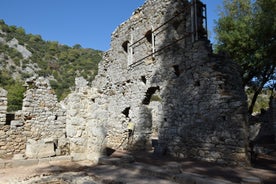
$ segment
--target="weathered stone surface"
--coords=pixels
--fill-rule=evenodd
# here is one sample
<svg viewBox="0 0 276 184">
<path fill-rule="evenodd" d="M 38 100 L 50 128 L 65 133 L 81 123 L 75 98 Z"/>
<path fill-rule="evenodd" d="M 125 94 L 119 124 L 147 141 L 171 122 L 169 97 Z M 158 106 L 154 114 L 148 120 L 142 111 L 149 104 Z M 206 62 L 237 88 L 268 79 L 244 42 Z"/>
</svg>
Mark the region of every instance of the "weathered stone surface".
<svg viewBox="0 0 276 184">
<path fill-rule="evenodd" d="M 41 141 L 36 141 L 29 139 L 26 146 L 26 157 L 31 158 L 41 158 L 50 157 L 55 155 L 54 146 L 54 142 L 46 141 L 45 140 Z"/>
<path fill-rule="evenodd" d="M 27 145 L 26 155 L 36 158 L 37 154 L 44 157 L 33 145 L 44 147 L 47 152 L 47 156 L 72 154 L 74 160 L 88 159 L 96 162 L 102 155 L 105 148 L 119 149 L 140 150 L 152 149 L 152 139 L 157 140 L 155 153 L 166 154 L 181 158 L 186 158 L 190 157 L 213 162 L 238 165 L 247 165 L 248 137 L 246 97 L 242 86 L 239 69 L 236 65 L 222 56 L 213 55 L 210 43 L 204 35 L 194 30 L 193 24 L 197 24 L 191 16 L 191 2 L 186 0 L 148 0 L 143 6 L 137 9 L 129 19 L 118 27 L 112 34 L 111 47 L 99 64 L 98 74 L 90 87 L 83 78 L 76 78 L 76 88 L 63 102 L 59 103 L 51 88 L 48 80 L 42 77 L 28 79 L 22 111 L 16 115 L 15 120 L 12 124 L 13 129 L 6 125 L 0 127 L 0 150 L 6 155 L 12 155 L 16 153 L 24 153 L 27 140 L 34 139 L 33 144 Z M 135 123 L 134 136 L 128 137 L 127 127 L 129 120 Z M 6 106 L 6 100 L 0 100 L 0 108 L 4 113 Z M 49 138 L 56 141 L 52 143 L 39 142 Z M 0 125 L 4 122 L 4 117 L 0 116 Z M 17 141 L 19 136 L 22 144 Z M 1 109 L 2 101 L 4 105 Z"/>
<path fill-rule="evenodd" d="M 24 59 L 26 59 L 30 57 L 31 55 L 32 57 L 32 53 L 28 50 L 27 49 L 25 46 L 20 45 L 17 39 L 15 38 L 14 38 L 7 43 L 9 47 L 14 48 L 19 52 L 21 53 Z"/>
<path fill-rule="evenodd" d="M 6 124 L 6 120 L 7 106 L 7 91 L 5 89 L 1 88 L 0 89 L 0 125 L 4 125 Z"/>
<path fill-rule="evenodd" d="M 221 56 L 213 55 L 209 42 L 206 38 L 196 39 L 193 35 L 191 14 L 190 3 L 184 0 L 172 1 L 168 0 L 160 1 L 148 0 L 145 4 L 134 12 L 132 16 L 112 33 L 111 49 L 105 54 L 104 59 L 99 65 L 98 74 L 93 82 L 94 93 L 87 92 L 83 93 L 76 91 L 74 95 L 68 97 L 67 102 L 72 103 L 67 108 L 75 118 L 84 120 L 77 128 L 73 120 L 70 126 L 74 126 L 70 135 L 74 139 L 80 135 L 77 130 L 90 122 L 81 137 L 84 137 L 97 128 L 101 129 L 100 123 L 104 128 L 106 133 L 102 138 L 97 140 L 92 134 L 91 139 L 97 143 L 92 145 L 101 151 L 102 140 L 106 146 L 114 149 L 123 148 L 143 150 L 151 148 L 151 139 L 158 136 L 158 148 L 163 153 L 182 158 L 190 157 L 215 162 L 243 165 L 248 165 L 247 150 L 248 150 L 247 113 L 246 96 L 242 87 L 239 69 L 235 64 Z M 135 124 L 134 136 L 129 139 L 127 133 L 127 123 L 130 118 Z M 81 119 L 89 113 L 94 114 L 88 119 Z M 74 107 L 73 101 L 78 101 L 78 108 Z M 90 139 L 81 144 L 86 146 Z M 88 97 L 93 94 L 93 98 Z"/>
</svg>

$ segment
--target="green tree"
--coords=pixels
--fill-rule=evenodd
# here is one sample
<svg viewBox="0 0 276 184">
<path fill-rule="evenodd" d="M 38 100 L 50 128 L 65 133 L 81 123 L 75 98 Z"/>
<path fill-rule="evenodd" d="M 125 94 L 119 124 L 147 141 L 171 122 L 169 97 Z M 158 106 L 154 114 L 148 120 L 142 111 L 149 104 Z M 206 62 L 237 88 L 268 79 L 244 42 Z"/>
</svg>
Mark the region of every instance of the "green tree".
<svg viewBox="0 0 276 184">
<path fill-rule="evenodd" d="M 252 113 L 257 98 L 263 88 L 273 77 L 276 64 L 274 49 L 275 52 L 275 37 L 276 31 L 275 26 L 276 0 L 257 0 L 253 3 L 249 0 L 224 0 L 224 7 L 220 13 L 220 17 L 216 25 L 216 31 L 218 43 L 216 46 L 216 51 L 224 53 L 231 58 L 241 66 L 242 72 L 243 85 L 251 87 L 254 92 L 249 109 L 249 113 Z"/>
<path fill-rule="evenodd" d="M 7 94 L 8 102 L 8 110 L 9 112 L 14 111 L 21 110 L 22 108 L 23 101 L 25 89 L 23 86 L 23 83 L 19 81 L 15 81 L 14 83 L 7 86 L 8 96 Z"/>
</svg>

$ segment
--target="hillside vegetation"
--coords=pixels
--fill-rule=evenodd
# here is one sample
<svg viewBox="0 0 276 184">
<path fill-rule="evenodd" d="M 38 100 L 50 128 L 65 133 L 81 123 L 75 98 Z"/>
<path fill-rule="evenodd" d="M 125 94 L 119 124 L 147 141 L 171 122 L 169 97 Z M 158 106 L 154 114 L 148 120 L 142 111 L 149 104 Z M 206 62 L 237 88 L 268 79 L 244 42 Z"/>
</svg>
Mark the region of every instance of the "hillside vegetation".
<svg viewBox="0 0 276 184">
<path fill-rule="evenodd" d="M 26 34 L 24 29 L 20 27 L 6 25 L 4 21 L 0 19 L 0 86 L 8 91 L 8 111 L 15 111 L 21 109 L 23 96 L 25 89 L 23 85 L 27 78 L 35 76 L 43 76 L 49 79 L 50 83 L 56 94 L 59 100 L 61 100 L 67 96 L 74 87 L 74 81 L 76 76 L 82 76 L 91 83 L 97 73 L 98 65 L 99 61 L 102 59 L 103 51 L 83 48 L 78 43 L 72 47 L 66 45 L 62 45 L 55 41 L 46 41 L 42 39 L 40 35 Z M 267 109 L 270 95 L 269 90 L 263 90 L 257 99 L 253 112 L 258 114 L 263 109 Z M 246 90 L 248 98 L 248 102 L 250 105 L 254 91 L 250 88 Z"/>
<path fill-rule="evenodd" d="M 8 102 L 8 110 L 11 111 L 19 110 L 21 108 L 23 95 L 25 89 L 23 86 L 25 79 L 35 76 L 43 76 L 49 79 L 52 87 L 57 95 L 59 100 L 64 99 L 73 87 L 75 78 L 75 77 L 82 76 L 91 83 L 97 73 L 98 64 L 102 57 L 103 52 L 98 50 L 83 48 L 78 43 L 72 47 L 60 44 L 55 41 L 46 41 L 42 39 L 40 35 L 26 34 L 24 28 L 20 27 L 6 25 L 4 20 L 0 20 L 0 87 L 1 87 L 9 91 Z"/>
</svg>

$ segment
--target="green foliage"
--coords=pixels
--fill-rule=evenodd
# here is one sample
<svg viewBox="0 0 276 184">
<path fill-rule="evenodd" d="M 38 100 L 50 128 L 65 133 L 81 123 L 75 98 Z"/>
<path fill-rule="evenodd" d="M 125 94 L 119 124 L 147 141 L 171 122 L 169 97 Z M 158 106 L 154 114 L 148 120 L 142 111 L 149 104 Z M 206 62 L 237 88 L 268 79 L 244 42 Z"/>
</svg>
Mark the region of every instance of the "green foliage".
<svg viewBox="0 0 276 184">
<path fill-rule="evenodd" d="M 254 114 L 261 113 L 261 111 L 262 109 L 267 110 L 269 108 L 270 92 L 268 89 L 264 89 L 258 97 L 254 106 L 253 111 Z M 248 104 L 251 104 L 251 101 L 254 94 L 254 91 L 249 88 L 249 89 L 246 90 L 246 93 L 248 97 Z"/>
<path fill-rule="evenodd" d="M 14 81 L 15 82 L 11 84 L 7 86 L 6 86 L 8 93 L 8 97 L 7 95 L 8 101 L 8 110 L 9 112 L 14 111 L 20 110 L 22 109 L 22 105 L 24 96 L 25 88 L 23 87 L 23 83 L 19 81 Z"/>
<path fill-rule="evenodd" d="M 8 92 L 8 97 L 7 95 L 8 101 L 8 111 L 14 111 L 22 109 L 23 95 L 25 91 L 25 89 L 22 82 L 18 80 L 14 80 L 14 79 L 10 77 L 12 75 L 7 70 L 3 70 L 1 71 L 0 72 L 0 86 L 7 90 Z"/>
<path fill-rule="evenodd" d="M 74 84 L 75 77 L 82 76 L 90 82 L 92 81 L 97 73 L 97 66 L 102 57 L 102 51 L 82 48 L 80 44 L 76 44 L 72 47 L 62 45 L 55 41 L 44 41 L 40 35 L 26 34 L 24 29 L 20 27 L 6 25 L 4 20 L 0 20 L 0 29 L 6 34 L 0 34 L 7 42 L 15 38 L 17 39 L 20 45 L 25 46 L 33 55 L 27 59 L 23 59 L 22 54 L 15 49 L 11 48 L 6 44 L 0 43 L 0 53 L 4 53 L 4 60 L 12 59 L 17 67 L 24 69 L 30 64 L 36 64 L 41 69 L 36 72 L 39 76 L 49 77 L 47 76 L 54 76 L 55 80 L 51 82 L 53 84 L 53 88 L 59 99 L 63 99 L 70 91 Z M 13 82 L 8 79 L 11 79 L 11 71 L 4 71 L 4 69 L 0 69 L 1 73 L 1 77 L 0 85 L 6 87 Z M 21 80 L 23 81 L 31 75 L 20 71 L 18 72 L 21 76 Z M 15 70 L 14 66 L 10 69 Z"/>
<path fill-rule="evenodd" d="M 161 102 L 162 100 L 160 96 L 158 95 L 152 95 L 150 100 L 151 102 L 154 101 Z"/>
<path fill-rule="evenodd" d="M 264 86 L 266 85 L 275 78 L 276 58 L 276 19 L 275 15 L 276 11 L 276 0 L 257 0 L 253 3 L 249 0 L 224 0 L 224 7 L 221 11 L 220 17 L 216 25 L 216 29 L 218 44 L 215 46 L 216 52 L 224 53 L 238 63 L 242 69 L 243 85 L 251 87 L 254 92 L 249 109 L 249 113 L 252 113 L 256 101 Z"/>
<path fill-rule="evenodd" d="M 4 87 L 9 85 L 10 84 L 14 83 L 14 81 L 10 76 L 12 75 L 6 70 L 1 70 L 0 73 L 0 86 Z"/>
</svg>

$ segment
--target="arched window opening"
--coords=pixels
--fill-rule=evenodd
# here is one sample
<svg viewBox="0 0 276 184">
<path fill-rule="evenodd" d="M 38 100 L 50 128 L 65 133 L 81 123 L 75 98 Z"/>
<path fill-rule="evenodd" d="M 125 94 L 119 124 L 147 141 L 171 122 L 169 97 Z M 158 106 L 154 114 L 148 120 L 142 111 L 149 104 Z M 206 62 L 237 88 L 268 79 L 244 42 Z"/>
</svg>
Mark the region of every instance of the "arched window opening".
<svg viewBox="0 0 276 184">
<path fill-rule="evenodd" d="M 178 65 L 173 65 L 174 72 L 177 77 L 179 77 L 181 73 Z"/>
<path fill-rule="evenodd" d="M 126 108 L 122 111 L 122 115 L 123 113 L 127 119 L 129 116 L 130 107 L 128 107 Z"/>
<path fill-rule="evenodd" d="M 200 82 L 201 81 L 196 81 L 194 84 L 195 87 L 199 87 L 201 85 Z"/>
<path fill-rule="evenodd" d="M 13 113 L 7 113 L 6 116 L 6 125 L 11 125 L 11 121 L 15 120 L 15 114 Z"/>
<path fill-rule="evenodd" d="M 145 85 L 147 81 L 147 80 L 145 76 L 141 76 L 141 80 Z"/>
<path fill-rule="evenodd" d="M 123 48 L 126 53 L 128 53 L 128 47 L 129 41 L 125 41 L 122 45 Z"/>
<path fill-rule="evenodd" d="M 142 102 L 144 105 L 149 105 L 150 104 L 152 95 L 154 95 L 156 91 L 156 90 L 160 90 L 160 87 L 158 86 L 156 87 L 152 87 L 148 88 L 147 93 L 146 91 L 145 97 Z"/>
</svg>

